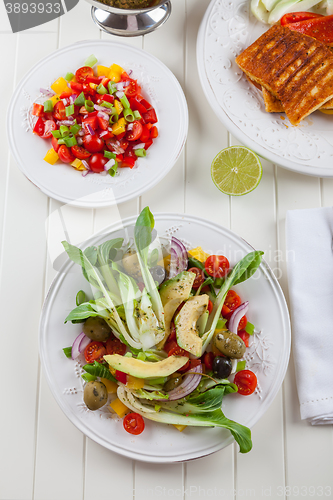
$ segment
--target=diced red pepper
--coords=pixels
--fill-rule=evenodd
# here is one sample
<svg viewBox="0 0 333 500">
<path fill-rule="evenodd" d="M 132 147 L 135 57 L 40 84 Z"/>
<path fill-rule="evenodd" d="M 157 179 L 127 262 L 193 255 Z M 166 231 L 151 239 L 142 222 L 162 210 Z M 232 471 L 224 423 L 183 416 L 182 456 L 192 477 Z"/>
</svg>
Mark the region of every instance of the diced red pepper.
<svg viewBox="0 0 333 500">
<path fill-rule="evenodd" d="M 152 107 L 150 103 L 146 100 L 143 97 L 140 101 L 140 104 L 144 106 L 147 109 L 145 110 L 149 110 Z"/>
<path fill-rule="evenodd" d="M 149 147 L 153 144 L 153 140 L 149 139 L 151 140 L 148 140 L 145 144 L 144 148 L 145 150 L 149 149 Z"/>
<path fill-rule="evenodd" d="M 157 118 L 156 113 L 154 109 L 155 108 L 150 108 L 144 115 L 143 113 L 143 118 L 146 123 L 153 123 L 153 124 L 157 122 L 158 121 Z"/>
<path fill-rule="evenodd" d="M 119 154 L 117 155 L 116 156 L 116 161 L 118 162 L 122 162 L 123 160 L 123 154 Z"/>
<path fill-rule="evenodd" d="M 128 75 L 126 71 L 122 72 L 120 79 L 121 77 L 121 81 L 125 81 L 130 80 L 130 76 Z"/>
<path fill-rule="evenodd" d="M 115 378 L 120 382 L 124 384 L 128 383 L 127 382 L 127 377 L 126 373 L 116 370 L 115 374 Z"/>
<path fill-rule="evenodd" d="M 44 106 L 40 104 L 35 103 L 33 104 L 32 115 L 40 117 L 41 116 L 44 114 Z"/>
<path fill-rule="evenodd" d="M 143 125 L 143 129 L 142 133 L 140 137 L 140 141 L 145 143 L 149 141 L 150 139 L 150 132 L 148 127 L 146 126 L 148 125 Z"/>
<path fill-rule="evenodd" d="M 310 12 L 295 12 L 293 13 L 288 13 L 283 16 L 280 21 L 280 25 L 284 26 L 288 24 L 302 21 L 319 17 L 324 17 L 320 14 L 318 14 Z"/>
<path fill-rule="evenodd" d="M 91 113 L 87 118 L 82 121 L 82 125 L 86 133 L 90 134 L 88 127 L 87 129 L 87 125 L 91 125 L 89 126 L 94 130 L 96 130 L 97 126 L 97 116 L 95 113 Z"/>
<path fill-rule="evenodd" d="M 60 146 L 58 143 L 58 140 L 54 137 L 52 135 L 51 143 L 53 148 L 57 153 L 58 151 L 58 150 Z"/>
<path fill-rule="evenodd" d="M 153 140 L 154 139 L 158 137 L 158 130 L 156 126 L 153 126 L 150 131 L 150 136 Z"/>
<path fill-rule="evenodd" d="M 77 92 L 80 93 L 83 91 L 83 85 L 81 83 L 75 82 L 70 82 L 70 86 L 72 90 Z"/>
<path fill-rule="evenodd" d="M 87 77 L 86 80 L 87 83 L 91 83 L 99 85 L 101 81 L 102 80 L 98 77 L 94 77 L 95 76 L 91 77 Z"/>
<path fill-rule="evenodd" d="M 136 160 L 135 158 L 128 156 L 124 156 L 122 162 L 121 167 L 126 167 L 133 168 L 135 164 Z"/>
<path fill-rule="evenodd" d="M 60 93 L 60 99 L 67 99 L 74 93 L 69 90 L 65 92 L 64 91 L 61 95 Z"/>
<path fill-rule="evenodd" d="M 130 100 L 129 98 L 130 107 L 132 110 L 133 111 L 138 111 L 141 115 L 147 112 L 147 110 L 144 105 L 135 98 L 131 98 Z"/>
<path fill-rule="evenodd" d="M 101 101 L 105 101 L 111 103 L 111 105 L 114 101 L 114 96 L 112 95 L 106 94 L 101 96 Z"/>
<path fill-rule="evenodd" d="M 106 88 L 107 88 L 107 86 L 110 81 L 110 79 L 105 77 L 101 80 L 101 84 Z"/>
<path fill-rule="evenodd" d="M 91 88 L 89 84 L 83 84 L 83 90 L 84 94 L 87 94 L 92 96 L 96 94 L 95 90 Z"/>
<path fill-rule="evenodd" d="M 97 121 L 98 127 L 105 131 L 107 130 L 109 125 L 109 121 L 99 116 L 97 116 Z"/>
<path fill-rule="evenodd" d="M 304 34 L 314 38 L 326 44 L 333 43 L 333 15 L 329 16 L 317 17 L 315 18 L 298 22 L 295 22 L 285 25 L 290 29 Z"/>
</svg>

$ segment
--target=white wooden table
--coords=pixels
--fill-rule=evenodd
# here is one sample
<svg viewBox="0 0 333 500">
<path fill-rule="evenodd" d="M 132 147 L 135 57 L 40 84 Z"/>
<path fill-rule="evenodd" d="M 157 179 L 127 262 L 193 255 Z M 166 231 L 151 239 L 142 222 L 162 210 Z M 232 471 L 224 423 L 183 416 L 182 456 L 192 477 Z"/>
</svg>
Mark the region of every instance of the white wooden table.
<svg viewBox="0 0 333 500">
<path fill-rule="evenodd" d="M 209 457 L 184 464 L 156 465 L 135 462 L 112 453 L 84 437 L 66 418 L 53 399 L 42 372 L 38 355 L 38 325 L 42 303 L 55 272 L 48 255 L 46 235 L 52 235 L 52 224 L 47 224 L 48 216 L 61 205 L 44 195 L 22 175 L 10 156 L 6 140 L 6 123 L 4 109 L 0 116 L 1 149 L 0 189 L 1 273 L 1 347 L 0 480 L 0 500 L 143 500 L 165 498 L 189 499 L 294 498 L 333 497 L 333 426 L 312 427 L 300 419 L 293 364 L 291 360 L 284 384 L 268 411 L 253 429 L 253 449 L 248 455 L 240 455 L 235 444 Z M 190 124 L 188 139 L 183 153 L 169 175 L 155 188 L 140 198 L 119 206 L 120 217 L 136 215 L 142 207 L 149 205 L 153 212 L 168 211 L 183 212 L 208 218 L 240 234 L 254 246 L 265 251 L 267 260 L 274 269 L 287 296 L 284 228 L 286 210 L 333 205 L 333 180 L 297 175 L 265 161 L 262 182 L 252 194 L 238 198 L 229 198 L 218 191 L 210 178 L 210 164 L 217 152 L 235 141 L 215 117 L 201 90 L 196 65 L 196 38 L 199 25 L 209 0 L 174 0 L 171 18 L 162 28 L 142 38 L 122 39 L 125 43 L 142 48 L 160 58 L 174 73 L 184 89 L 189 107 Z M 82 1 L 75 9 L 61 18 L 39 27 L 15 35 L 11 33 L 2 1 L 0 7 L 1 69 L 0 94 L 2 103 L 7 103 L 16 85 L 31 66 L 56 49 L 83 39 L 113 38 L 99 31 L 91 20 L 89 3 Z M 84 210 L 68 207 L 71 233 L 80 242 L 119 217 L 118 209 Z"/>
</svg>

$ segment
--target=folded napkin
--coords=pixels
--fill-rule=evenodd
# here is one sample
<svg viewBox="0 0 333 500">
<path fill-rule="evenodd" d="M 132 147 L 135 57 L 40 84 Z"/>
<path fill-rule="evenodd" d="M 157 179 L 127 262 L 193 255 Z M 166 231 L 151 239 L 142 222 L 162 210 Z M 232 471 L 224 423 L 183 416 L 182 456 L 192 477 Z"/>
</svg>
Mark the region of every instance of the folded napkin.
<svg viewBox="0 0 333 500">
<path fill-rule="evenodd" d="M 288 278 L 291 309 L 293 351 L 296 374 L 296 381 L 302 419 L 306 419 L 314 425 L 333 423 L 333 207 L 314 209 L 288 211 L 286 221 L 286 235 Z"/>
</svg>

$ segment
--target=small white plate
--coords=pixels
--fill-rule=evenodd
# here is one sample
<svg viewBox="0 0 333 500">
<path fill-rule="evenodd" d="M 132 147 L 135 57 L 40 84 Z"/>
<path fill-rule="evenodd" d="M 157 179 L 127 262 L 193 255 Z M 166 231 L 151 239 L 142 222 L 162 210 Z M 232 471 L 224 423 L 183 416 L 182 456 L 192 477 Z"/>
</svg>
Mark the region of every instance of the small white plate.
<svg viewBox="0 0 333 500">
<path fill-rule="evenodd" d="M 168 68 L 156 58 L 143 50 L 131 47 L 123 43 L 97 40 L 77 43 L 54 52 L 34 66 L 23 79 L 17 88 L 10 103 L 7 122 L 9 143 L 13 155 L 24 175 L 47 195 L 62 202 L 85 208 L 96 208 L 110 206 L 130 200 L 153 188 L 171 170 L 182 150 L 186 140 L 188 128 L 188 111 L 185 97 L 178 81 Z M 31 132 L 31 105 L 40 94 L 39 89 L 49 87 L 59 76 L 63 76 L 69 71 L 75 72 L 84 62 L 90 54 L 94 54 L 98 60 L 98 64 L 109 66 L 115 62 L 128 71 L 132 69 L 132 75 L 142 87 L 144 95 L 157 110 L 159 136 L 149 150 L 146 158 L 139 158 L 136 168 L 119 169 L 119 175 L 113 178 L 90 173 L 85 177 L 68 165 L 60 163 L 53 165 L 46 163 L 43 159 L 51 144 L 50 140 L 45 141 Z"/>
<path fill-rule="evenodd" d="M 183 461 L 206 456 L 223 448 L 234 441 L 228 430 L 217 428 L 202 428 L 188 427 L 181 433 L 172 426 L 155 423 L 146 419 L 146 429 L 140 436 L 132 436 L 123 429 L 122 420 L 114 417 L 106 407 L 94 412 L 88 410 L 83 403 L 82 369 L 80 363 L 66 358 L 62 349 L 71 345 L 81 330 L 80 324 L 64 323 L 64 319 L 75 306 L 75 296 L 81 288 L 91 297 L 90 286 L 83 276 L 80 267 L 67 260 L 51 286 L 44 304 L 40 326 L 40 354 L 43 367 L 50 389 L 61 408 L 74 425 L 90 438 L 107 448 L 127 457 L 148 462 L 163 463 Z M 242 299 L 249 301 L 248 319 L 262 332 L 252 337 L 246 353 L 247 367 L 257 373 L 258 385 L 255 393 L 250 396 L 231 394 L 224 398 L 222 408 L 227 417 L 251 428 L 259 420 L 275 397 L 283 381 L 290 355 L 290 328 L 288 311 L 282 291 L 271 269 L 263 262 L 254 277 L 236 287 Z M 208 253 L 226 255 L 232 266 L 253 248 L 240 237 L 218 225 L 196 217 L 168 213 L 155 215 L 155 227 L 159 236 L 170 240 L 173 234 L 182 241 L 188 249 L 200 246 Z M 82 248 L 92 245 L 98 245 L 112 237 L 124 237 L 124 229 L 136 223 L 134 217 L 107 228 L 84 243 Z"/>
<path fill-rule="evenodd" d="M 235 62 L 235 57 L 271 27 L 256 20 L 250 11 L 250 0 L 212 0 L 201 23 L 197 41 L 197 61 L 201 83 L 209 103 L 220 120 L 237 139 L 263 157 L 288 169 L 304 174 L 325 177 L 333 177 L 333 116 L 323 114 L 319 110 L 303 120 L 299 126 L 292 126 L 284 113 L 266 113 L 261 92 L 250 83 Z"/>
</svg>

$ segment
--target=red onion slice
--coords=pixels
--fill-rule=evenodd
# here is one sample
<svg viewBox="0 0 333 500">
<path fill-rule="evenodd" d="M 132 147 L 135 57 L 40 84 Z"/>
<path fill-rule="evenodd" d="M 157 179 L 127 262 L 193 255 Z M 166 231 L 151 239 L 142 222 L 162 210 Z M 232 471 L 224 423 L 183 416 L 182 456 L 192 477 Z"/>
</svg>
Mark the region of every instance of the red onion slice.
<svg viewBox="0 0 333 500">
<path fill-rule="evenodd" d="M 76 338 L 73 343 L 71 353 L 72 359 L 75 360 L 81 353 L 85 348 L 91 341 L 82 331 Z"/>
<path fill-rule="evenodd" d="M 183 398 L 187 396 L 195 390 L 199 384 L 201 380 L 202 368 L 202 364 L 200 364 L 189 370 L 191 373 L 187 374 L 185 373 L 184 379 L 180 385 L 168 393 L 169 397 L 168 401 L 172 401 L 177 400 Z"/>
<path fill-rule="evenodd" d="M 74 104 L 75 101 L 77 97 L 77 94 L 73 94 L 69 96 L 69 98 L 70 104 Z"/>
<path fill-rule="evenodd" d="M 55 92 L 49 89 L 41 88 L 39 89 L 41 93 L 47 96 L 51 97 L 55 95 Z"/>
<path fill-rule="evenodd" d="M 171 243 L 171 248 L 170 255 L 171 253 L 169 279 L 174 277 L 181 272 L 186 270 L 188 265 L 188 256 L 187 251 L 183 243 L 176 238 L 172 236 Z"/>
<path fill-rule="evenodd" d="M 238 326 L 241 319 L 246 313 L 248 311 L 248 307 L 249 303 L 247 300 L 246 302 L 242 303 L 233 313 L 229 321 L 229 331 L 233 333 L 237 334 L 238 330 Z"/>
<path fill-rule="evenodd" d="M 93 135 L 91 136 L 95 135 L 95 131 L 93 129 L 90 124 L 85 124 L 85 127 L 90 135 Z"/>
<path fill-rule="evenodd" d="M 88 162 L 85 160 L 81 160 L 82 163 L 87 170 L 90 171 L 91 169 Z"/>
<path fill-rule="evenodd" d="M 110 171 L 108 170 L 115 165 L 115 161 L 114 159 L 110 159 L 104 166 L 104 171 L 106 172 Z"/>
<path fill-rule="evenodd" d="M 94 109 L 100 112 L 102 112 L 108 115 L 111 115 L 112 114 L 112 110 L 103 106 L 100 106 L 96 104 L 94 105 Z M 109 116 L 106 118 L 109 119 Z"/>
<path fill-rule="evenodd" d="M 98 111 L 97 116 L 102 118 L 107 121 L 109 120 L 109 118 L 108 114 L 102 111 Z"/>
</svg>

